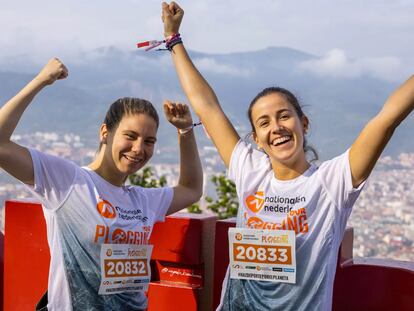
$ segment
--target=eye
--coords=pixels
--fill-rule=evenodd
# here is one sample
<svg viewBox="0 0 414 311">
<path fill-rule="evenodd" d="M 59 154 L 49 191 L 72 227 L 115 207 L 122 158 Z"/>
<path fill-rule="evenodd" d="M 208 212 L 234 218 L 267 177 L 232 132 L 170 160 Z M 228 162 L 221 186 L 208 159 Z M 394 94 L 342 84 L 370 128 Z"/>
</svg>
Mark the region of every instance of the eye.
<svg viewBox="0 0 414 311">
<path fill-rule="evenodd" d="M 129 140 L 135 140 L 135 139 L 134 135 L 127 133 L 125 133 L 124 136 Z"/>
<path fill-rule="evenodd" d="M 289 119 L 290 115 L 289 117 L 289 114 L 282 114 L 280 117 L 281 120 L 285 120 Z"/>
<path fill-rule="evenodd" d="M 259 124 L 259 127 L 266 127 L 269 123 L 269 121 L 265 120 L 263 122 L 262 120 Z"/>
<path fill-rule="evenodd" d="M 155 142 L 157 141 L 153 140 L 145 140 L 145 144 L 149 146 L 151 146 L 155 145 Z"/>
</svg>

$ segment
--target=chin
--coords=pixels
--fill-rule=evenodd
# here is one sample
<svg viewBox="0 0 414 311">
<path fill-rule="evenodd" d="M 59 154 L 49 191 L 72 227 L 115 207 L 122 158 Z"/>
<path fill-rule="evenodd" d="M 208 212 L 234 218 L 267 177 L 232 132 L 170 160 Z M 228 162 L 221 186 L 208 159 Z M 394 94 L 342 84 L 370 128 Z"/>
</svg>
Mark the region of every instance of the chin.
<svg viewBox="0 0 414 311">
<path fill-rule="evenodd" d="M 299 157 L 299 153 L 296 151 L 298 150 L 288 150 L 284 151 L 278 152 L 273 152 L 270 154 L 273 160 L 280 163 L 285 164 L 294 163 Z"/>
</svg>

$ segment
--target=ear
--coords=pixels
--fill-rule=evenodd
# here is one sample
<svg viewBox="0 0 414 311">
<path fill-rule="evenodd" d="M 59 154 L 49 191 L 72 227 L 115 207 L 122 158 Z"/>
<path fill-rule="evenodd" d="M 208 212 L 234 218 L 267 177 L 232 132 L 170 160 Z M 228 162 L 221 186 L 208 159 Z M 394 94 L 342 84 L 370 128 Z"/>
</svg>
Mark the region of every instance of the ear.
<svg viewBox="0 0 414 311">
<path fill-rule="evenodd" d="M 259 141 L 256 133 L 254 132 L 252 132 L 252 137 L 256 144 L 258 148 L 259 149 L 263 149 Z"/>
<path fill-rule="evenodd" d="M 108 130 L 106 124 L 102 124 L 100 128 L 100 143 L 102 144 L 106 144 L 107 142 Z"/>
<path fill-rule="evenodd" d="M 307 116 L 304 115 L 302 118 L 302 123 L 304 135 L 305 133 L 306 135 L 309 129 L 309 118 L 308 120 Z"/>
</svg>

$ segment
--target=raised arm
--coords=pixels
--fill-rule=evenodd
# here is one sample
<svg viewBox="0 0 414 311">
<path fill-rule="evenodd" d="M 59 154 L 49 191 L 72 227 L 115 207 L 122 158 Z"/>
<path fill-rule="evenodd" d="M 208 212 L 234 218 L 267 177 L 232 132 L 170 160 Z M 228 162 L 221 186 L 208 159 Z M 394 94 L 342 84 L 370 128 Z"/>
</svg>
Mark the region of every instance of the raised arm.
<svg viewBox="0 0 414 311">
<path fill-rule="evenodd" d="M 380 112 L 367 124 L 351 147 L 350 152 L 350 164 L 354 188 L 359 186 L 369 175 L 386 145 L 392 136 L 394 131 L 398 126 L 410 113 L 414 108 L 414 76 L 412 76 L 393 93 L 388 99 Z"/>
<path fill-rule="evenodd" d="M 164 112 L 167 120 L 177 128 L 178 132 L 178 141 L 180 149 L 180 173 L 178 183 L 174 188 L 174 195 L 173 200 L 169 209 L 167 215 L 174 213 L 198 201 L 202 195 L 203 183 L 203 174 L 194 133 L 192 127 L 193 121 L 188 106 L 180 103 L 172 103 L 168 101 L 164 101 Z"/>
<path fill-rule="evenodd" d="M 182 87 L 194 110 L 202 122 L 206 130 L 213 141 L 218 151 L 226 166 L 229 167 L 230 158 L 233 150 L 240 137 L 224 113 L 213 90 L 193 64 L 182 43 L 174 46 L 171 54 Z M 183 10 L 174 2 L 168 3 L 162 2 L 162 16 L 164 24 L 164 34 L 166 38 L 179 32 L 180 25 L 184 14 Z"/>
<path fill-rule="evenodd" d="M 30 82 L 16 95 L 0 108 L 0 167 L 16 178 L 27 184 L 34 185 L 34 177 L 32 160 L 29 151 L 25 148 L 11 141 L 10 139 L 22 115 L 35 96 L 46 86 L 51 84 L 58 79 L 62 79 L 67 77 L 68 73 L 66 67 L 56 58 L 50 60 L 37 76 Z"/>
</svg>

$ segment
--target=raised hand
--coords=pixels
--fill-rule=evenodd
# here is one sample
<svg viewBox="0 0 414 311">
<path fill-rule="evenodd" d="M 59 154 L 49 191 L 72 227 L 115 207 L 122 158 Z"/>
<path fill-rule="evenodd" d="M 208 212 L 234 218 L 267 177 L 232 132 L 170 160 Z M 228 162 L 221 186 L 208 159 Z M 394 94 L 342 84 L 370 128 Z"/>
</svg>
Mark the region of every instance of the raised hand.
<svg viewBox="0 0 414 311">
<path fill-rule="evenodd" d="M 64 64 L 57 58 L 53 58 L 48 61 L 48 62 L 39 73 L 36 78 L 40 80 L 43 83 L 47 85 L 51 85 L 52 84 L 57 80 L 61 79 L 65 79 L 68 75 L 68 70 Z"/>
<path fill-rule="evenodd" d="M 182 8 L 176 3 L 172 1 L 169 4 L 165 2 L 162 3 L 162 20 L 164 24 L 164 36 L 167 37 L 171 35 L 177 34 L 179 31 L 180 25 L 184 15 L 184 12 Z"/>
<path fill-rule="evenodd" d="M 184 129 L 190 127 L 193 123 L 191 114 L 188 106 L 184 104 L 180 103 L 173 103 L 167 100 L 165 100 L 163 106 L 165 115 L 168 121 L 178 129 Z"/>
</svg>

